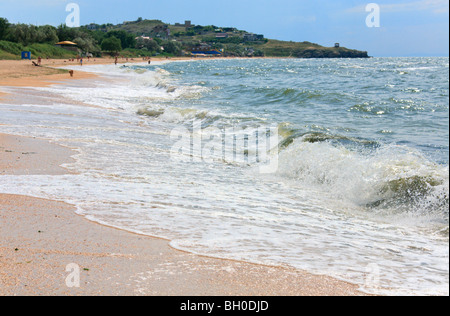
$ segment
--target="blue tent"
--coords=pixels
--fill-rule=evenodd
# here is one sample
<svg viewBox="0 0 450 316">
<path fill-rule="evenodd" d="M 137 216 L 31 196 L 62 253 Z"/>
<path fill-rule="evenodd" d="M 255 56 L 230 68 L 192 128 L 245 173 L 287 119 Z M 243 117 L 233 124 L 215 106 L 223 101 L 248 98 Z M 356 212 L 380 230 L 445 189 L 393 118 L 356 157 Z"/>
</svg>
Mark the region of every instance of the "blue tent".
<svg viewBox="0 0 450 316">
<path fill-rule="evenodd" d="M 21 54 L 23 60 L 26 59 L 31 60 L 31 52 L 27 51 L 23 51 Z"/>
</svg>

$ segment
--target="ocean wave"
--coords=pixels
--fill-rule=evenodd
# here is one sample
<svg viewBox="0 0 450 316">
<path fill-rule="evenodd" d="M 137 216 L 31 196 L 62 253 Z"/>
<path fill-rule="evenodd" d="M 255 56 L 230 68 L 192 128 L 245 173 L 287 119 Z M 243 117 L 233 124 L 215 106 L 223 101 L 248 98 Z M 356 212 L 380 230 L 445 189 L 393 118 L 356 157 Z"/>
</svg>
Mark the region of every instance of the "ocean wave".
<svg viewBox="0 0 450 316">
<path fill-rule="evenodd" d="M 441 166 L 429 161 L 417 151 L 404 146 L 383 145 L 376 149 L 365 152 L 350 150 L 341 144 L 333 143 L 323 135 L 313 136 L 313 141 L 306 141 L 311 135 L 294 139 L 292 144 L 280 151 L 280 159 L 279 175 L 319 189 L 334 198 L 351 203 L 357 206 L 388 215 L 411 213 L 424 216 L 431 217 L 448 225 L 449 189 L 449 171 L 448 166 Z"/>
<path fill-rule="evenodd" d="M 280 148 L 286 148 L 295 142 L 295 140 L 299 139 L 303 142 L 313 143 L 326 142 L 330 142 L 342 144 L 346 144 L 363 145 L 361 146 L 376 148 L 379 144 L 375 141 L 346 136 L 342 135 L 319 132 L 306 132 L 294 129 L 286 130 L 284 126 L 279 126 L 280 133 L 283 137 L 283 139 L 280 143 Z"/>
<path fill-rule="evenodd" d="M 406 112 L 410 113 L 414 113 L 430 111 L 434 111 L 439 106 L 435 104 L 429 103 L 422 100 L 406 99 L 395 98 L 391 97 L 388 101 L 384 101 L 378 102 L 368 101 L 351 106 L 348 111 L 353 112 L 358 112 L 370 114 L 375 115 L 384 115 L 400 113 Z"/>
<path fill-rule="evenodd" d="M 336 96 L 333 93 L 319 90 L 298 89 L 290 87 L 272 88 L 274 87 L 261 87 L 253 89 L 251 93 L 258 101 L 262 100 L 266 103 L 296 104 L 300 104 L 308 101 L 317 100 L 321 100 L 331 98 Z"/>
<path fill-rule="evenodd" d="M 403 213 L 413 213 L 426 217 L 433 216 L 437 220 L 448 223 L 449 209 L 449 181 L 442 174 L 436 175 L 416 175 L 408 177 L 403 177 L 392 180 L 386 180 L 379 192 L 380 200 L 367 206 L 376 209 L 388 209 Z"/>
<path fill-rule="evenodd" d="M 211 115 L 206 111 L 199 110 L 190 108 L 179 108 L 171 106 L 163 107 L 151 106 L 147 106 L 138 109 L 137 112 L 138 115 L 146 116 L 150 118 L 158 119 L 161 121 L 173 123 L 185 123 L 190 122 L 193 120 L 198 120 L 202 121 L 202 125 L 205 124 L 206 126 L 206 121 L 215 121 L 218 117 L 215 115 Z"/>
</svg>

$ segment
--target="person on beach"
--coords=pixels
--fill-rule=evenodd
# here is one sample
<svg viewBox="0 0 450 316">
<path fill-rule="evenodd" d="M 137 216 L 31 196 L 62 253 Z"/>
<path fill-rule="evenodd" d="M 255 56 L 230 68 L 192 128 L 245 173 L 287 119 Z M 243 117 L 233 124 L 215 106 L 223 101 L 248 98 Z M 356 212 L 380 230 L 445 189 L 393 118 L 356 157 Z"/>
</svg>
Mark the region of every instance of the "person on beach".
<svg viewBox="0 0 450 316">
<path fill-rule="evenodd" d="M 115 65 L 119 64 L 118 63 L 118 58 L 116 55 L 115 60 Z"/>
<path fill-rule="evenodd" d="M 38 57 L 38 65 L 41 66 L 42 58 L 40 57 Z"/>
<path fill-rule="evenodd" d="M 80 58 L 80 65 L 83 66 L 83 58 Z"/>
</svg>

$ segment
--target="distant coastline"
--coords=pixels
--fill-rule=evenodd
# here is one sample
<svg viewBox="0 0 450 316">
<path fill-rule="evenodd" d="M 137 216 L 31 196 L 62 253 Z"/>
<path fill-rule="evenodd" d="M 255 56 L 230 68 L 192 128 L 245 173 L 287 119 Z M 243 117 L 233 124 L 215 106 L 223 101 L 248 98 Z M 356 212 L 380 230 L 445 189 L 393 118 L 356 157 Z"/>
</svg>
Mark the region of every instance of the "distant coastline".
<svg viewBox="0 0 450 316">
<path fill-rule="evenodd" d="M 193 56 L 208 57 L 281 57 L 304 58 L 369 58 L 368 52 L 344 47 L 338 42 L 329 47 L 309 42 L 297 42 L 268 39 L 262 34 L 255 34 L 232 27 L 205 26 L 195 25 L 188 21 L 171 25 L 158 20 L 145 20 L 141 18 L 135 21 L 121 23 L 116 25 L 110 24 L 97 25 L 93 23 L 75 28 L 71 28 L 63 24 L 57 27 L 49 25 L 39 26 L 20 24 L 10 24 L 7 19 L 0 17 L 0 52 L 0 59 L 20 59 L 22 50 L 31 52 L 32 59 L 47 58 L 67 59 L 79 57 L 96 57 L 119 56 L 127 58 L 148 57 L 189 57 Z"/>
</svg>

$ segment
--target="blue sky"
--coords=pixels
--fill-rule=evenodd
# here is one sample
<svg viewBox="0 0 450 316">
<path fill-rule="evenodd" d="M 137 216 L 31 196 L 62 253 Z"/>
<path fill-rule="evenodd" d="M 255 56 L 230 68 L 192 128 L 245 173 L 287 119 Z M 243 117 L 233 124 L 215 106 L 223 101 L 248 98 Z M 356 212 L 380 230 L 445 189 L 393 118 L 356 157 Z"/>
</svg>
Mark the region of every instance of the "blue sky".
<svg viewBox="0 0 450 316">
<path fill-rule="evenodd" d="M 296 41 L 310 41 L 326 46 L 332 46 L 338 41 L 342 46 L 368 51 L 371 56 L 449 56 L 449 0 L 296 0 L 230 0 L 226 1 L 204 0 L 165 0 L 161 1 L 121 0 L 0 0 L 0 17 L 6 17 L 10 22 L 42 25 L 46 24 L 57 25 L 64 23 L 68 14 L 65 10 L 67 4 L 75 3 L 79 4 L 81 24 L 98 23 L 118 23 L 135 20 L 139 17 L 146 19 L 158 19 L 168 23 L 183 22 L 190 19 L 193 24 L 205 25 L 230 26 L 256 33 L 264 34 L 268 38 Z M 366 26 L 366 18 L 369 14 L 365 9 L 367 4 L 374 2 L 380 6 L 380 27 L 370 28 Z"/>
</svg>

